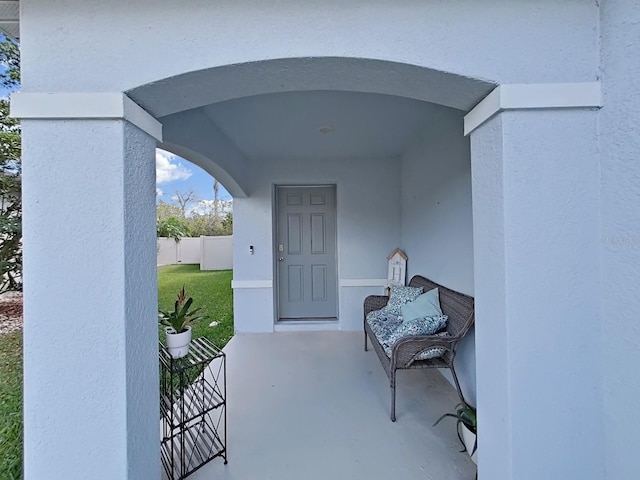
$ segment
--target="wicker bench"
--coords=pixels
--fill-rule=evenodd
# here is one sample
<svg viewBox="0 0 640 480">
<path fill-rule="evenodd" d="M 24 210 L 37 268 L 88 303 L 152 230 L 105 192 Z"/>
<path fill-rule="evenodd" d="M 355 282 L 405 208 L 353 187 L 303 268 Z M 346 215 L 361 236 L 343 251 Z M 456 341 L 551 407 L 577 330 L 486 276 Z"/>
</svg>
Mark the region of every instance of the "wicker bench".
<svg viewBox="0 0 640 480">
<path fill-rule="evenodd" d="M 421 276 L 414 276 L 408 284 L 413 287 L 424 287 L 424 292 L 438 287 L 442 313 L 448 316 L 446 336 L 410 336 L 402 338 L 393 347 L 389 358 L 373 332 L 366 319 L 368 313 L 383 308 L 388 302 L 388 296 L 368 296 L 364 302 L 364 321 L 365 351 L 367 351 L 367 338 L 369 338 L 390 381 L 391 395 L 391 420 L 395 422 L 395 401 L 396 371 L 400 369 L 429 368 L 447 368 L 451 370 L 458 393 L 463 402 L 464 398 L 454 366 L 454 360 L 458 343 L 466 334 L 474 323 L 474 298 L 454 291 Z M 444 347 L 445 351 L 444 355 L 426 360 L 414 360 L 421 352 L 430 347 Z"/>
</svg>

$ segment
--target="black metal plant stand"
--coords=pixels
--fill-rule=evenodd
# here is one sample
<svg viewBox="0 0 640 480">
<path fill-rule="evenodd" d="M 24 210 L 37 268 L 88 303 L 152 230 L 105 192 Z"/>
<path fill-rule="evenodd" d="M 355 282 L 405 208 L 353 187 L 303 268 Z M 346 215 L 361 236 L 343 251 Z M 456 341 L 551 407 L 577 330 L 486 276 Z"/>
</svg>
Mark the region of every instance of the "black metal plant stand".
<svg viewBox="0 0 640 480">
<path fill-rule="evenodd" d="M 204 337 L 192 340 L 189 355 L 179 359 L 172 359 L 164 345 L 160 344 L 160 407 L 162 427 L 161 450 L 162 464 L 170 480 L 181 480 L 215 458 L 222 457 L 227 464 L 226 431 L 226 355 Z"/>
</svg>

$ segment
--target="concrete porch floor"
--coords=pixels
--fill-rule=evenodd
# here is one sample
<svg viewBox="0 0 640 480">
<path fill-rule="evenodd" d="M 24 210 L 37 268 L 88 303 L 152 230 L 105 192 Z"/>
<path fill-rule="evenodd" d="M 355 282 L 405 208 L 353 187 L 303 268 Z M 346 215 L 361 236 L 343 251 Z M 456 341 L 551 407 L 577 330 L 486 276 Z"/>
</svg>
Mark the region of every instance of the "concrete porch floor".
<svg viewBox="0 0 640 480">
<path fill-rule="evenodd" d="M 432 428 L 434 421 L 443 413 L 452 411 L 457 402 L 456 390 L 435 370 L 400 371 L 397 389 L 397 423 L 389 420 L 390 393 L 388 380 L 374 352 L 363 350 L 363 334 L 359 332 L 328 331 L 324 332 L 287 332 L 263 334 L 236 334 L 227 346 L 228 464 L 224 466 L 222 458 L 215 459 L 190 476 L 189 480 L 220 479 L 232 480 L 399 479 L 467 480 L 475 477 L 475 467 L 465 452 L 461 453 L 452 418 Z"/>
</svg>

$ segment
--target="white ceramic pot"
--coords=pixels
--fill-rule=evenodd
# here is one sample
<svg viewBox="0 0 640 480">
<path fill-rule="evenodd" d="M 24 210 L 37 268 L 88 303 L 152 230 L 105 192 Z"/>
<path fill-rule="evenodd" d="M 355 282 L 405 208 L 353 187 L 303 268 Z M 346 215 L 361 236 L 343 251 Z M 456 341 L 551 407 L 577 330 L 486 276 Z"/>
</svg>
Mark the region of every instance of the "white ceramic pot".
<svg viewBox="0 0 640 480">
<path fill-rule="evenodd" d="M 471 456 L 472 461 L 477 464 L 477 454 L 476 435 L 470 430 L 462 423 L 460 423 L 460 428 L 464 444 L 467 451 Z M 473 450 L 476 446 L 475 451 Z M 470 453 L 473 452 L 473 455 Z"/>
<path fill-rule="evenodd" d="M 181 333 L 177 333 L 173 327 L 165 327 L 166 341 L 167 349 L 170 355 L 174 358 L 181 358 L 187 355 L 189 351 L 189 347 L 192 337 L 191 326 L 187 326 L 185 331 Z"/>
</svg>

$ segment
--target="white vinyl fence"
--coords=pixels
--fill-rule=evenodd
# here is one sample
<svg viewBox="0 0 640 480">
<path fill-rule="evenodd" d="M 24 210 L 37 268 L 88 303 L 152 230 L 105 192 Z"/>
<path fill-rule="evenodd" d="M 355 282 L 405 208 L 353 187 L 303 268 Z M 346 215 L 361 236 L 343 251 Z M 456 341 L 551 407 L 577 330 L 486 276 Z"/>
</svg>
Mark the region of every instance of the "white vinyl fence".
<svg viewBox="0 0 640 480">
<path fill-rule="evenodd" d="M 163 237 L 158 237 L 157 250 L 157 265 L 182 264 L 200 264 L 200 270 L 215 270 L 232 269 L 233 262 L 232 257 L 232 236 L 202 236 L 198 238 L 183 238 L 178 242 L 171 238 Z"/>
<path fill-rule="evenodd" d="M 200 270 L 211 270 L 232 269 L 233 265 L 232 242 L 233 236 L 203 236 L 201 239 L 201 248 L 200 252 L 201 256 L 200 265 Z"/>
</svg>

